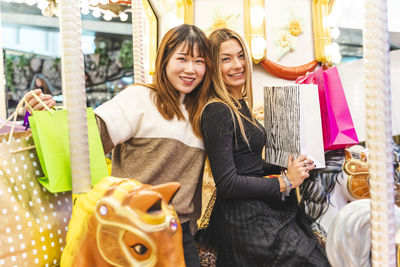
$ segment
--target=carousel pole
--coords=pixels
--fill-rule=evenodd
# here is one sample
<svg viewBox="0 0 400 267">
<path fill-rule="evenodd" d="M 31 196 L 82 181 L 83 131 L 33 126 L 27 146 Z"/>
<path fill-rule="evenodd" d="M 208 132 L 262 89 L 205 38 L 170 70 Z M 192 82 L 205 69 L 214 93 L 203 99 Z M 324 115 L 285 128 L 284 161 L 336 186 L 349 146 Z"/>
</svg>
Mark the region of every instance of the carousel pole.
<svg viewBox="0 0 400 267">
<path fill-rule="evenodd" d="M 369 150 L 370 178 L 371 210 L 371 248 L 372 252 L 371 256 L 372 266 L 396 266 L 395 241 L 394 198 L 393 157 L 391 118 L 390 68 L 389 55 L 389 41 L 387 17 L 387 0 L 365 0 L 365 15 L 363 36 L 364 80 L 366 92 L 366 126 L 367 134 L 366 143 Z"/>
<path fill-rule="evenodd" d="M 144 42 L 145 36 L 144 13 L 143 4 L 142 0 L 131 0 L 132 12 L 132 33 L 133 55 L 133 61 L 134 83 L 147 83 L 148 81 L 147 76 L 147 72 L 145 67 L 146 59 L 146 53 L 145 52 L 146 48 Z"/>
<path fill-rule="evenodd" d="M 1 8 L 0 10 L 0 118 L 6 119 L 7 117 L 7 104 L 6 90 L 4 72 L 4 64 L 2 45 L 2 41 L 1 22 Z"/>
<path fill-rule="evenodd" d="M 87 192 L 91 189 L 89 151 L 87 130 L 86 107 L 86 97 L 84 77 L 84 65 L 81 40 L 81 25 L 80 0 L 62 0 L 60 7 L 60 30 L 62 38 L 62 81 L 64 100 L 64 104 L 68 112 L 68 124 L 70 149 L 72 184 L 72 189 L 73 193 L 83 193 Z"/>
</svg>

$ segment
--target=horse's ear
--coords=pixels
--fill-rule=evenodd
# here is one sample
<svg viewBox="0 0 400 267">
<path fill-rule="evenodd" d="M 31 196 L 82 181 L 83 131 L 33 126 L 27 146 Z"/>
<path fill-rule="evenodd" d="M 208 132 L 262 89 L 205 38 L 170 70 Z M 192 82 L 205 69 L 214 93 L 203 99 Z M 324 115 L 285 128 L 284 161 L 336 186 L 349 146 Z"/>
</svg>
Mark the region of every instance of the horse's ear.
<svg viewBox="0 0 400 267">
<path fill-rule="evenodd" d="M 177 182 L 169 182 L 171 183 L 167 183 L 155 186 L 152 187 L 152 190 L 157 192 L 160 193 L 164 201 L 170 204 L 173 198 L 179 189 L 180 188 L 180 184 Z"/>
<path fill-rule="evenodd" d="M 345 154 L 345 160 L 353 159 L 352 158 L 352 156 L 350 151 L 346 149 L 344 150 Z"/>
<path fill-rule="evenodd" d="M 367 162 L 368 159 L 366 153 L 365 152 L 361 152 L 361 161 L 363 162 Z"/>
<path fill-rule="evenodd" d="M 128 205 L 133 209 L 139 210 L 145 213 L 153 213 L 159 211 L 161 211 L 161 199 L 160 195 L 152 191 L 149 191 L 145 190 L 147 191 L 142 191 L 134 192 L 126 197 L 122 204 L 123 205 Z"/>
</svg>

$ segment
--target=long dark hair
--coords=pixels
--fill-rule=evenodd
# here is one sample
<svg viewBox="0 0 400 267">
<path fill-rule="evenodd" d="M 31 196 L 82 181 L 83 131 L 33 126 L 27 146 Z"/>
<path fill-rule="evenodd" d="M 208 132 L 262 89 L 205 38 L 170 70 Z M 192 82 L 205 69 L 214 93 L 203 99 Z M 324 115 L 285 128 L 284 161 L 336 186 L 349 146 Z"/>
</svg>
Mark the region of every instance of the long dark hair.
<svg viewBox="0 0 400 267">
<path fill-rule="evenodd" d="M 205 59 L 206 69 L 205 75 L 201 83 L 191 92 L 185 96 L 184 102 L 189 115 L 189 120 L 192 125 L 194 133 L 198 136 L 201 136 L 200 125 L 201 113 L 201 109 L 207 101 L 210 89 L 211 73 L 211 62 L 209 56 L 209 43 L 207 38 L 203 31 L 193 25 L 184 24 L 171 29 L 166 33 L 161 42 L 157 54 L 155 64 L 155 76 L 154 83 L 150 86 L 155 92 L 155 104 L 159 112 L 164 118 L 169 120 L 175 117 L 179 119 L 185 119 L 179 107 L 179 102 L 180 94 L 167 79 L 166 68 L 169 60 L 177 47 L 178 48 L 182 43 L 192 57 L 196 48 L 198 54 Z"/>
</svg>

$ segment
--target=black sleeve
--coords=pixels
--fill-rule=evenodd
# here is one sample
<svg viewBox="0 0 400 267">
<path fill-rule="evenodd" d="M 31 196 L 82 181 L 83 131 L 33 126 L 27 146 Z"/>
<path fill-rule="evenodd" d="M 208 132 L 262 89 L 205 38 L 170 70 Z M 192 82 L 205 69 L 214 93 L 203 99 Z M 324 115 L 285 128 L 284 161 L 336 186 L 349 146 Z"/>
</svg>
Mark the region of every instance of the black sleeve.
<svg viewBox="0 0 400 267">
<path fill-rule="evenodd" d="M 279 175 L 281 172 L 282 168 L 279 166 L 263 161 L 263 171 L 265 176 L 268 175 L 274 175 L 272 174 Z"/>
<path fill-rule="evenodd" d="M 211 103 L 205 107 L 202 116 L 202 132 L 206 151 L 208 155 L 213 175 L 217 189 L 218 195 L 224 198 L 251 199 L 259 198 L 276 197 L 280 197 L 280 188 L 278 178 L 266 178 L 238 175 L 234 162 L 233 149 L 234 128 L 233 124 L 233 120 L 229 107 L 222 103 Z"/>
</svg>

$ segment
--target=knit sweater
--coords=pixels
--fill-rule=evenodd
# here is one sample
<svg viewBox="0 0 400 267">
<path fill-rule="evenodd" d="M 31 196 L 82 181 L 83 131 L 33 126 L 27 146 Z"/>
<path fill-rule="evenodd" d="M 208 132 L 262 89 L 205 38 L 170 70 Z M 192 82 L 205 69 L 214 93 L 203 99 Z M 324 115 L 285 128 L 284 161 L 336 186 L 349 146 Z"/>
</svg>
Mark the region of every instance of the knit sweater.
<svg viewBox="0 0 400 267">
<path fill-rule="evenodd" d="M 203 141 L 193 133 L 192 127 L 188 120 L 179 120 L 175 118 L 171 120 L 167 120 L 160 114 L 153 101 L 152 90 L 144 86 L 134 85 L 124 90 L 114 98 L 97 108 L 94 113 L 103 121 L 106 127 L 99 125 L 103 143 L 112 143 L 114 147 L 112 155 L 112 175 L 117 177 L 132 178 L 136 179 L 143 183 L 155 185 L 173 181 L 179 182 L 181 187 L 173 199 L 172 203 L 179 216 L 181 223 L 190 220 L 193 227 L 200 214 L 201 208 L 201 181 L 205 155 Z M 180 106 L 183 115 L 188 119 L 188 115 L 182 96 Z"/>
</svg>

